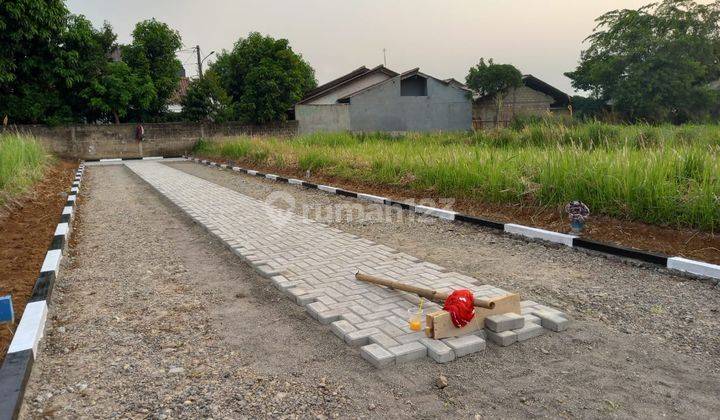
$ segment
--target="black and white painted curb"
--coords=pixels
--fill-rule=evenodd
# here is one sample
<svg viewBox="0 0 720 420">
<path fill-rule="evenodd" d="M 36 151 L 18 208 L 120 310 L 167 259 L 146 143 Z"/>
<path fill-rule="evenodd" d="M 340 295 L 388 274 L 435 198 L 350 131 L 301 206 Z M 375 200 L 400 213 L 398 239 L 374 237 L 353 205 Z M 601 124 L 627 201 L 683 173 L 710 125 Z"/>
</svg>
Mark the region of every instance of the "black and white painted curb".
<svg viewBox="0 0 720 420">
<path fill-rule="evenodd" d="M 121 165 L 128 161 L 164 161 L 168 162 L 173 161 L 182 161 L 186 159 L 181 156 L 149 156 L 147 157 L 114 158 L 93 159 L 85 160 L 87 166 Z"/>
<path fill-rule="evenodd" d="M 60 269 L 60 263 L 68 242 L 85 165 L 81 163 L 77 170 L 58 224 L 56 227 L 52 241 L 47 252 L 31 295 L 15 332 L 4 361 L 0 370 L 0 419 L 11 419 L 16 418 L 21 407 L 25 389 L 34 363 L 38 355 L 38 345 L 43 336 L 48 312 L 48 308 L 55 280 Z"/>
<path fill-rule="evenodd" d="M 345 190 L 337 187 L 316 184 L 297 179 L 289 178 L 211 161 L 190 156 L 185 156 L 187 160 L 222 169 L 228 169 L 237 172 L 312 189 L 316 189 L 332 194 L 355 198 L 389 206 L 396 206 L 407 210 L 448 221 L 454 221 L 467 223 L 504 232 L 511 235 L 565 245 L 569 247 L 593 251 L 660 266 L 682 273 L 709 279 L 717 283 L 720 278 L 720 266 L 700 261 L 692 260 L 680 257 L 671 257 L 664 255 L 596 241 L 583 238 L 573 235 L 520 225 L 495 221 L 468 215 L 449 210 L 406 203 L 379 196 Z"/>
</svg>

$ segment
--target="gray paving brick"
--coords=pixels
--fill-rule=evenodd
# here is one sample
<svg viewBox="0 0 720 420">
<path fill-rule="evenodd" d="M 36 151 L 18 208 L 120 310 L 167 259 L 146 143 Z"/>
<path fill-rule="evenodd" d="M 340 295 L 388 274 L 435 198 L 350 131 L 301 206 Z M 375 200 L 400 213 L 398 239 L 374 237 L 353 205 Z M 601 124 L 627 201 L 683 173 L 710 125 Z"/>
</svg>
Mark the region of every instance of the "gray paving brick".
<svg viewBox="0 0 720 420">
<path fill-rule="evenodd" d="M 484 350 L 486 346 L 485 340 L 475 335 L 472 334 L 464 336 L 442 340 L 446 345 L 453 349 L 456 357 L 461 357 Z"/>
<path fill-rule="evenodd" d="M 451 361 L 455 359 L 455 354 L 453 349 L 446 344 L 439 340 L 424 337 L 419 340 L 419 343 L 423 344 L 427 349 L 428 356 L 438 363 L 446 363 Z"/>
<path fill-rule="evenodd" d="M 492 331 L 497 332 L 501 332 L 519 329 L 523 327 L 525 319 L 520 315 L 512 313 L 508 313 L 504 314 L 494 315 L 485 318 L 485 326 Z"/>
<path fill-rule="evenodd" d="M 295 302 L 305 307 L 307 312 L 319 322 L 330 323 L 332 331 L 350 345 L 369 345 L 371 336 L 376 335 L 371 347 L 361 352 L 375 364 L 384 365 L 394 362 L 396 357 L 389 349 L 406 349 L 409 353 L 397 352 L 400 362 L 421 354 L 421 342 L 428 356 L 441 363 L 454 359 L 457 352 L 440 341 L 427 339 L 423 332 L 411 332 L 407 326 L 408 310 L 417 304 L 417 297 L 360 282 L 354 279 L 355 267 L 366 273 L 445 291 L 468 287 L 477 296 L 500 296 L 508 293 L 491 285 L 483 285 L 473 278 L 449 271 L 438 265 L 423 261 L 389 247 L 339 230 L 290 212 L 273 207 L 266 203 L 156 162 L 127 161 L 126 166 L 223 242 L 244 261 L 252 266 L 276 288 Z M 535 321 L 548 329 L 561 330 L 567 326 L 566 316 L 561 312 L 533 301 L 522 301 L 524 319 L 529 325 Z M 430 312 L 440 307 L 435 303 L 426 302 L 425 307 Z M 522 337 L 538 333 L 531 328 L 522 330 Z M 476 334 L 478 340 L 484 337 L 481 331 Z M 540 311 L 542 316 L 532 314 Z M 458 347 L 463 355 L 464 348 Z"/>
<path fill-rule="evenodd" d="M 344 310 L 339 309 L 329 310 L 330 311 L 319 312 L 317 315 L 317 320 L 322 324 L 329 324 L 335 321 L 340 320 Z"/>
<path fill-rule="evenodd" d="M 427 354 L 427 348 L 419 342 L 415 341 L 413 342 L 407 343 L 399 346 L 390 348 L 390 352 L 395 356 L 395 360 L 397 364 L 403 363 L 421 358 L 424 358 Z"/>
<path fill-rule="evenodd" d="M 380 345 L 387 349 L 401 345 L 399 343 L 387 335 L 383 333 L 377 333 L 379 334 L 374 334 L 369 337 L 369 342 Z"/>
<path fill-rule="evenodd" d="M 354 326 L 347 321 L 343 320 L 339 320 L 331 323 L 331 330 L 339 337 L 344 340 L 346 335 L 357 330 Z"/>
<path fill-rule="evenodd" d="M 370 336 L 381 332 L 375 327 L 358 330 L 350 333 L 345 336 L 345 342 L 352 346 L 362 346 L 368 344 Z"/>
<path fill-rule="evenodd" d="M 371 345 L 366 345 L 361 348 L 361 355 L 364 359 L 368 361 L 377 368 L 381 368 L 386 366 L 391 365 L 395 362 L 395 356 L 384 348 L 377 344 L 369 344 Z"/>
<path fill-rule="evenodd" d="M 308 304 L 305 308 L 306 310 L 313 318 L 318 319 L 318 317 L 319 313 L 328 311 L 328 309 L 323 303 L 319 302 L 315 302 Z"/>
<path fill-rule="evenodd" d="M 569 324 L 568 320 L 562 316 L 555 313 L 550 312 L 546 310 L 535 310 L 532 314 L 540 318 L 542 327 L 556 332 L 560 332 L 565 330 Z"/>
<path fill-rule="evenodd" d="M 528 323 L 522 328 L 514 331 L 517 335 L 517 341 L 524 341 L 541 335 L 545 332 L 545 328 L 538 324 L 534 323 Z"/>
<path fill-rule="evenodd" d="M 494 332 L 490 330 L 486 330 L 486 333 L 489 340 L 498 345 L 503 347 L 508 346 L 516 342 L 518 338 L 517 333 L 513 331 L 506 331 L 499 333 Z"/>
</svg>

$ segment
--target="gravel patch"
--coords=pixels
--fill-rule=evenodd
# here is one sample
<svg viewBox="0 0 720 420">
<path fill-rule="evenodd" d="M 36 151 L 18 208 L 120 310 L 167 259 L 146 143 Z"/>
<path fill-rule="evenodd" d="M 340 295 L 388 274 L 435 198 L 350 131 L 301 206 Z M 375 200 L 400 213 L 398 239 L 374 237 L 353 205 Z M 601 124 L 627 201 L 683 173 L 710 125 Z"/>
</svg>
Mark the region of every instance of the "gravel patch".
<svg viewBox="0 0 720 420">
<path fill-rule="evenodd" d="M 332 222 L 333 226 L 520 293 L 524 299 L 536 299 L 568 312 L 576 321 L 564 333 L 551 333 L 504 349 L 489 345 L 485 351 L 440 366 L 428 360 L 377 370 L 362 360 L 357 349 L 347 347 L 293 303 L 123 167 L 94 167 L 87 170 L 85 203 L 80 208 L 81 223 L 76 232 L 74 253 L 57 284 L 50 325 L 27 392 L 23 417 L 155 417 L 159 418 L 316 417 L 560 417 L 711 417 L 720 412 L 718 360 L 718 291 L 705 283 L 568 250 L 530 244 L 470 227 L 407 217 L 391 222 L 366 218 Z M 270 198 L 281 207 L 277 191 L 285 191 L 298 206 L 343 204 L 347 199 L 191 164 L 170 165 L 256 198 Z"/>
</svg>

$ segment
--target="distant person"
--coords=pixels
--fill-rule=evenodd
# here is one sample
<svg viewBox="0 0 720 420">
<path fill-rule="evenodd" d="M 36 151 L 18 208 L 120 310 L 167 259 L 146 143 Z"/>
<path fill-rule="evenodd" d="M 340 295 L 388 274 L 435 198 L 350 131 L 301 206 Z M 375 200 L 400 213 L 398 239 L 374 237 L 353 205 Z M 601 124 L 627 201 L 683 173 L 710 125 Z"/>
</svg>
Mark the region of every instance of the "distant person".
<svg viewBox="0 0 720 420">
<path fill-rule="evenodd" d="M 137 142 L 142 142 L 144 139 L 144 128 L 142 124 L 138 123 L 135 130 L 135 138 Z"/>
</svg>

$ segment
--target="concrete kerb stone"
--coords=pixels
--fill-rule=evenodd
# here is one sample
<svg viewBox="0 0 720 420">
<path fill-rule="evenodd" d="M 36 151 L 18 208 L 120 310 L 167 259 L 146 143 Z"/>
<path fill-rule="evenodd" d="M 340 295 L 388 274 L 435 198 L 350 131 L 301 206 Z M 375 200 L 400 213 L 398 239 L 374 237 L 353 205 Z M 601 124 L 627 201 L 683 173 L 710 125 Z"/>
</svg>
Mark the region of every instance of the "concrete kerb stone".
<svg viewBox="0 0 720 420">
<path fill-rule="evenodd" d="M 559 243 L 571 247 L 573 246 L 573 240 L 575 236 L 545 230 L 514 224 L 505 224 L 505 232 L 516 235 L 522 236 L 533 239 L 540 239 L 549 242 Z"/>
<path fill-rule="evenodd" d="M 720 265 L 716 265 L 699 261 L 692 260 L 680 257 L 668 258 L 667 265 L 669 269 L 713 279 L 720 279 Z"/>
</svg>

